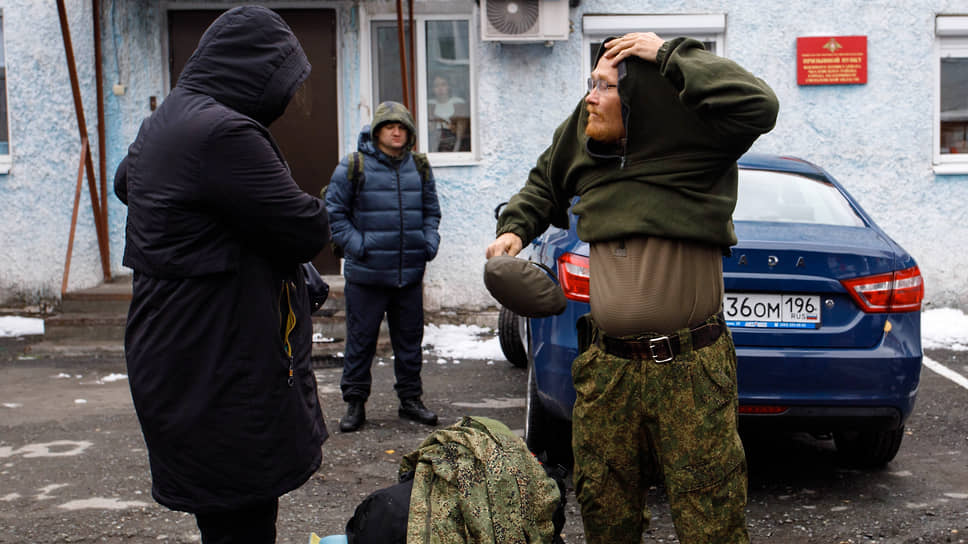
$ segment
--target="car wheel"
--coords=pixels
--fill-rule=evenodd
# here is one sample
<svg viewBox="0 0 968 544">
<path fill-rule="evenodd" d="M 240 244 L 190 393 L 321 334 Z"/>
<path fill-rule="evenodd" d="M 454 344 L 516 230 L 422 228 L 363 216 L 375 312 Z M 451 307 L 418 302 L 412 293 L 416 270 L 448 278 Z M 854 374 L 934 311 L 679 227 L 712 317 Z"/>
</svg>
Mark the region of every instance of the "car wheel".
<svg viewBox="0 0 968 544">
<path fill-rule="evenodd" d="M 502 306 L 499 315 L 499 320 L 498 324 L 500 345 L 503 353 L 507 360 L 514 366 L 518 368 L 523 368 L 527 366 L 528 359 L 527 350 L 525 344 L 525 336 L 522 332 L 525 319 L 517 315 L 510 310 Z"/>
<path fill-rule="evenodd" d="M 882 431 L 843 431 L 834 433 L 834 441 L 839 455 L 850 464 L 861 467 L 872 468 L 880 467 L 893 460 L 898 451 L 904 435 L 904 426 L 896 430 Z"/>
<path fill-rule="evenodd" d="M 525 441 L 530 451 L 547 463 L 551 466 L 560 465 L 570 469 L 573 463 L 573 458 L 571 446 L 571 426 L 569 421 L 562 420 L 551 415 L 544 409 L 538 396 L 534 367 L 532 363 L 529 368 L 528 377 L 528 386 L 526 404 Z"/>
</svg>

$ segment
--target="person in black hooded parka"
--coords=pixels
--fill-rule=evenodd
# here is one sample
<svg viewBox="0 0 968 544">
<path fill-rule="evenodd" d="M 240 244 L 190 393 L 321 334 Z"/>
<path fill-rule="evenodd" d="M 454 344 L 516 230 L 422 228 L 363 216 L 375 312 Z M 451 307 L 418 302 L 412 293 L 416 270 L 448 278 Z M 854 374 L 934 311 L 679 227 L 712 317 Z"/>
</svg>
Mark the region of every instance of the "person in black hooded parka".
<svg viewBox="0 0 968 544">
<path fill-rule="evenodd" d="M 167 99 L 144 123 L 115 174 L 115 193 L 128 207 L 123 264 L 134 270 L 133 291 L 124 344 L 131 390 L 149 454 L 153 496 L 161 505 L 195 514 L 204 542 L 274 542 L 278 497 L 303 484 L 321 465 L 321 445 L 328 435 L 317 397 L 317 386 L 310 362 L 312 328 L 308 296 L 300 265 L 318 253 L 329 238 L 323 202 L 299 189 L 267 127 L 281 114 L 310 71 L 310 65 L 294 34 L 279 16 L 266 8 L 242 7 L 225 12 L 205 32 Z"/>
</svg>

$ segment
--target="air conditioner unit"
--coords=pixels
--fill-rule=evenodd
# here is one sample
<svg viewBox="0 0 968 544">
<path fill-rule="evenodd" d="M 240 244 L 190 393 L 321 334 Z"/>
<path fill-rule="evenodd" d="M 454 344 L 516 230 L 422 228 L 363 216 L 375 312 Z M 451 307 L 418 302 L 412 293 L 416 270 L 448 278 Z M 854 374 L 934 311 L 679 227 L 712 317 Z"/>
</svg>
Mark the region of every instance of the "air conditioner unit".
<svg viewBox="0 0 968 544">
<path fill-rule="evenodd" d="M 480 0 L 481 26 L 482 40 L 493 41 L 526 43 L 543 42 L 553 40 L 567 40 L 570 28 L 569 19 L 569 0 Z"/>
</svg>

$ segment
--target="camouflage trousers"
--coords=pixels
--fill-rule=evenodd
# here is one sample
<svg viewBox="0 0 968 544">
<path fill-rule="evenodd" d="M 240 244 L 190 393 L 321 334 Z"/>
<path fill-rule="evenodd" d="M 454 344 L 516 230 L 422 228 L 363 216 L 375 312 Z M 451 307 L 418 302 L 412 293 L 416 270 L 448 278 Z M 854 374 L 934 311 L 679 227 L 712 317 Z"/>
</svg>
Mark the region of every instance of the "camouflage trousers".
<svg viewBox="0 0 968 544">
<path fill-rule="evenodd" d="M 681 544 L 749 543 L 745 515 L 747 496 L 747 475 L 745 453 L 737 431 L 737 393 L 735 349 L 730 334 L 724 333 L 712 344 L 697 351 L 685 350 L 670 363 L 626 359 L 606 353 L 597 342 L 600 334 L 591 322 L 590 346 L 572 363 L 572 374 L 577 397 L 573 410 L 573 441 L 576 495 L 580 504 L 587 543 L 639 544 L 651 518 L 645 498 L 652 480 L 664 480 L 676 532 Z"/>
</svg>

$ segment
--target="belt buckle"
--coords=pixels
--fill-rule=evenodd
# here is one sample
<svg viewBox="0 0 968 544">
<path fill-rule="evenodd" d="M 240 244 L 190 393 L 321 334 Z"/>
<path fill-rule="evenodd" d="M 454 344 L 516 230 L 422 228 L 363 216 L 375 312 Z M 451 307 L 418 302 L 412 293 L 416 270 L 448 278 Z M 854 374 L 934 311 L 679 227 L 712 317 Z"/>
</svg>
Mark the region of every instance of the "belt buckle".
<svg viewBox="0 0 968 544">
<path fill-rule="evenodd" d="M 662 364 L 670 362 L 674 359 L 674 355 L 670 339 L 668 336 L 661 336 L 649 340 L 649 346 L 653 361 L 656 363 Z M 656 353 L 656 346 L 659 346 L 664 340 L 669 354 L 668 358 L 660 359 Z"/>
</svg>

